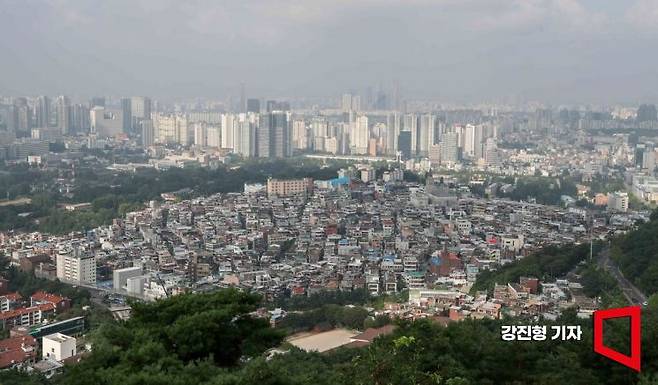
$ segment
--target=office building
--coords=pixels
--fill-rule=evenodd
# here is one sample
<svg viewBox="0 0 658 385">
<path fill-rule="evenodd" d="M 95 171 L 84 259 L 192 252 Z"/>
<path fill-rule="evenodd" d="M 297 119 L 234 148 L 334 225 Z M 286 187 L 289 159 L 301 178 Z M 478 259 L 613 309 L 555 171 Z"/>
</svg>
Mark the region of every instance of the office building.
<svg viewBox="0 0 658 385">
<path fill-rule="evenodd" d="M 285 111 L 290 111 L 290 106 L 289 102 L 281 102 L 273 100 L 268 100 L 266 103 L 266 112 Z"/>
<path fill-rule="evenodd" d="M 418 117 L 416 114 L 405 114 L 403 117 L 403 130 L 410 132 L 411 144 L 411 155 L 414 156 L 418 155 L 419 146 Z"/>
<path fill-rule="evenodd" d="M 264 114 L 261 117 L 257 132 L 257 156 L 263 158 L 280 158 L 292 156 L 292 144 L 288 120 L 288 114 L 283 111 L 277 111 Z"/>
<path fill-rule="evenodd" d="M 105 97 L 100 97 L 96 96 L 98 97 L 92 97 L 91 101 L 90 102 L 90 109 L 98 106 L 101 107 L 105 107 Z"/>
<path fill-rule="evenodd" d="M 458 140 L 457 133 L 452 132 L 450 133 L 445 133 L 442 138 L 440 145 L 441 163 L 444 164 L 457 163 L 459 160 L 459 153 Z"/>
<path fill-rule="evenodd" d="M 412 147 L 411 132 L 409 131 L 401 131 L 398 136 L 398 150 L 401 155 L 403 159 L 407 160 L 412 158 L 412 150 L 411 145 Z"/>
<path fill-rule="evenodd" d="M 246 109 L 248 113 L 260 113 L 260 100 L 251 98 L 247 100 L 247 104 Z"/>
<path fill-rule="evenodd" d="M 658 120 L 658 115 L 657 110 L 655 105 L 651 104 L 643 104 L 638 107 L 636 121 L 640 123 L 643 122 L 647 122 L 654 121 Z"/>
<path fill-rule="evenodd" d="M 132 103 L 130 98 L 122 98 L 121 101 L 122 120 L 123 124 L 123 132 L 131 132 L 133 128 L 132 123 L 133 116 L 132 113 Z"/>
</svg>

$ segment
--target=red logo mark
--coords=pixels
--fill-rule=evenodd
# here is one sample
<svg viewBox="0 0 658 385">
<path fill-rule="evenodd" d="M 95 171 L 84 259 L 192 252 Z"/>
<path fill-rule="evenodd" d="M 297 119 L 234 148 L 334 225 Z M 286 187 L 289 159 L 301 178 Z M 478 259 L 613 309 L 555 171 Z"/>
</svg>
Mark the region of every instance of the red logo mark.
<svg viewBox="0 0 658 385">
<path fill-rule="evenodd" d="M 641 364 L 641 308 L 637 306 L 594 311 L 594 351 L 599 354 L 639 372 Z M 603 340 L 603 321 L 607 319 L 617 318 L 630 317 L 631 327 L 631 339 L 630 337 L 631 352 L 630 356 L 625 355 L 604 345 Z"/>
</svg>

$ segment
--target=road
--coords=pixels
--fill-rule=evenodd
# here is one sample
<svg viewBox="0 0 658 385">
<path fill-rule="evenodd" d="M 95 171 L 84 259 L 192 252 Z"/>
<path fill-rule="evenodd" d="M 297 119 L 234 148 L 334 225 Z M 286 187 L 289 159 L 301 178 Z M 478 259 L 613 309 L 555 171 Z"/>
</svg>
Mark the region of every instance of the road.
<svg viewBox="0 0 658 385">
<path fill-rule="evenodd" d="M 599 253 L 598 258 L 598 266 L 602 268 L 613 276 L 617 281 L 624 295 L 629 302 L 634 305 L 641 305 L 647 301 L 647 296 L 627 279 L 624 276 L 620 269 L 610 257 L 609 249 L 606 248 Z"/>
</svg>

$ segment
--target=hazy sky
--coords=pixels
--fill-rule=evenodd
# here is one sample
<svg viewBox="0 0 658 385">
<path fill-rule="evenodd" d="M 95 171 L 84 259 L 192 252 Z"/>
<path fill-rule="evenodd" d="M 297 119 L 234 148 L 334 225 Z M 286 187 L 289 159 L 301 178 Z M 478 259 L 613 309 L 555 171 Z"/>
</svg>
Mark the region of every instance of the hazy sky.
<svg viewBox="0 0 658 385">
<path fill-rule="evenodd" d="M 236 1 L 204 0 L 48 0 L 0 0 L 0 94 L 151 95 L 157 97 L 222 96 L 236 92 L 238 83 L 245 82 L 249 96 L 327 96 L 380 84 L 387 85 L 398 78 L 405 97 L 435 97 L 445 100 L 486 101 L 512 97 L 557 102 L 621 102 L 658 101 L 658 0 L 240 0 Z"/>
</svg>

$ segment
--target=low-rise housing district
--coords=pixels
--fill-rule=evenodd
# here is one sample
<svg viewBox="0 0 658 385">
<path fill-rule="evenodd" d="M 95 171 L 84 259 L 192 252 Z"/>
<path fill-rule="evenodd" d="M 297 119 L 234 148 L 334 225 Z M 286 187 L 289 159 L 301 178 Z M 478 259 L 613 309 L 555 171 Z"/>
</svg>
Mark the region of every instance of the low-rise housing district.
<svg viewBox="0 0 658 385">
<path fill-rule="evenodd" d="M 598 307 L 597 300 L 583 296 L 579 282 L 568 277 L 545 283 L 534 277 L 523 277 L 517 282 L 497 282 L 492 293 L 470 291 L 479 273 L 515 261 L 544 246 L 587 242 L 630 230 L 639 219 L 647 220 L 648 212 L 629 211 L 627 195 L 613 192 L 592 203 L 609 207 L 595 215 L 564 198 L 562 207 L 496 198 L 498 191 L 514 187 L 510 185 L 487 185 L 488 198 L 477 198 L 469 192 L 474 182 L 463 184 L 449 173 L 429 172 L 423 184 L 404 181 L 402 169 L 394 168 L 377 175 L 376 170 L 365 164 L 340 170 L 338 177 L 328 181 L 268 179 L 267 184 L 245 184 L 243 193 L 228 193 L 183 200 L 177 193 L 162 194 L 162 199 L 113 221 L 111 225 L 61 236 L 38 233 L 0 233 L 0 250 L 18 268 L 44 278 L 105 291 L 115 295 L 151 301 L 189 291 L 202 292 L 231 287 L 258 292 L 268 301 L 283 296 L 305 296 L 322 291 L 363 289 L 373 296 L 409 291 L 407 303 L 390 302 L 374 313 L 406 318 L 431 317 L 442 323 L 471 318 L 499 318 L 504 314 L 529 317 L 555 319 L 563 309 L 576 307 L 579 315 L 586 317 Z M 55 321 L 71 304 L 69 299 L 40 291 L 28 298 L 7 291 L 7 281 L 0 282 L 0 328 L 10 331 L 10 337 L 0 341 L 0 368 L 22 367 L 52 375 L 68 360 L 79 359 L 82 341 L 75 342 L 84 329 L 84 316 Z M 286 315 L 284 310 L 261 311 L 275 323 Z M 359 339 L 351 335 L 346 343 L 363 344 Z M 367 331 L 376 336 L 380 331 Z"/>
</svg>

